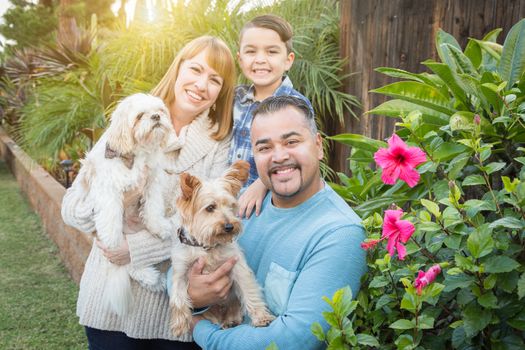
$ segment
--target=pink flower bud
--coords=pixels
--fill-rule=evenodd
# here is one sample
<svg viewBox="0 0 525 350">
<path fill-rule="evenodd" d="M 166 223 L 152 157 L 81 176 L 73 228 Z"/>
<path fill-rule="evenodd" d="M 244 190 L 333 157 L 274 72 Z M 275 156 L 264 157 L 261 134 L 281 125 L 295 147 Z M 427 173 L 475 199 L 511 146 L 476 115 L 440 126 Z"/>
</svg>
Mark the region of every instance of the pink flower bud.
<svg viewBox="0 0 525 350">
<path fill-rule="evenodd" d="M 418 275 L 414 283 L 414 287 L 416 287 L 418 295 L 422 295 L 422 289 L 426 286 L 432 283 L 440 272 L 441 272 L 441 267 L 437 264 L 433 266 L 425 273 L 421 269 L 418 273 Z"/>
<path fill-rule="evenodd" d="M 476 125 L 480 125 L 481 121 L 480 115 L 479 114 L 475 114 L 474 117 L 474 122 Z"/>
</svg>

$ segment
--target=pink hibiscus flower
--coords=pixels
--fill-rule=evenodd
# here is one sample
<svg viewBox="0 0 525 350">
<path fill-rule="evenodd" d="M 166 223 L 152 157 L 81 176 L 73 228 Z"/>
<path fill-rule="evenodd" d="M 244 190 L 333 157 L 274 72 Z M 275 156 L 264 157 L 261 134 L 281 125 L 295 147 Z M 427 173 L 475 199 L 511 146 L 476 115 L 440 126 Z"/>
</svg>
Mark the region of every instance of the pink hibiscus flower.
<svg viewBox="0 0 525 350">
<path fill-rule="evenodd" d="M 389 148 L 380 148 L 374 155 L 374 159 L 379 167 L 383 169 L 381 178 L 384 183 L 387 184 L 393 185 L 398 178 L 406 182 L 410 187 L 414 187 L 419 181 L 420 175 L 415 169 L 416 166 L 426 161 L 426 155 L 419 147 L 408 147 L 404 141 L 395 134 L 394 133 L 388 141 Z"/>
<path fill-rule="evenodd" d="M 404 260 L 406 253 L 406 247 L 401 243 L 406 243 L 415 231 L 414 225 L 409 220 L 399 220 L 403 214 L 403 210 L 386 210 L 383 224 L 382 235 L 383 239 L 388 239 L 387 250 L 392 258 L 394 254 L 397 250 L 399 260 Z"/>
<path fill-rule="evenodd" d="M 418 295 L 422 295 L 422 289 L 426 286 L 432 283 L 440 272 L 441 272 L 441 267 L 437 264 L 433 266 L 426 272 L 419 270 L 418 275 L 414 283 L 414 287 L 416 287 Z"/>
</svg>

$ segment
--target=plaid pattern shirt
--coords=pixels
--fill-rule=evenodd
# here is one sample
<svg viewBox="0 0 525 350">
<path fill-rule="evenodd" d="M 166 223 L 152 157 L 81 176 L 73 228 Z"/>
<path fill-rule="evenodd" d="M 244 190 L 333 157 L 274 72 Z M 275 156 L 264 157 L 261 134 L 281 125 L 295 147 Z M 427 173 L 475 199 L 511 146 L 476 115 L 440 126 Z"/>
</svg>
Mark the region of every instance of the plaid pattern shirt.
<svg viewBox="0 0 525 350">
<path fill-rule="evenodd" d="M 229 159 L 231 163 L 237 160 L 247 160 L 250 164 L 250 175 L 244 187 L 245 188 L 255 181 L 258 177 L 251 146 L 250 131 L 253 115 L 253 111 L 257 108 L 260 102 L 255 100 L 254 93 L 254 86 L 241 85 L 236 88 L 235 95 L 233 116 L 234 120 L 232 141 L 229 153 Z M 291 81 L 286 75 L 281 83 L 272 96 L 279 96 L 288 95 L 300 98 L 306 102 L 313 111 L 310 101 L 300 93 L 294 89 Z"/>
</svg>

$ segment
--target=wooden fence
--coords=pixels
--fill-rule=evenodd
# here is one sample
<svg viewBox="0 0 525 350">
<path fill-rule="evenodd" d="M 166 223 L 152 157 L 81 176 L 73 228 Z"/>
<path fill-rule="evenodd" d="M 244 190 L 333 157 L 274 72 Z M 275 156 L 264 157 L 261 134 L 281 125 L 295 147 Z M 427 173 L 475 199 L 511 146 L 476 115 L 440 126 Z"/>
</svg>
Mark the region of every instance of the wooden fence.
<svg viewBox="0 0 525 350">
<path fill-rule="evenodd" d="M 362 113 L 377 106 L 386 100 L 383 96 L 367 92 L 395 80 L 374 71 L 374 68 L 387 66 L 420 73 L 427 69 L 419 63 L 429 58 L 438 59 L 435 47 L 435 36 L 439 28 L 453 35 L 464 48 L 469 37 L 480 38 L 495 28 L 504 28 L 497 41 L 501 44 L 512 25 L 525 16 L 525 0 L 341 0 L 341 22 L 340 49 L 342 57 L 349 57 L 345 71 L 355 73 L 346 81 L 345 91 L 358 97 L 362 102 L 362 109 L 355 113 L 360 116 L 359 120 L 345 115 L 345 127 L 333 123 L 326 132 L 330 135 L 346 132 L 361 134 L 377 139 L 385 139 L 391 135 L 396 120 L 388 117 L 363 115 Z M 338 171 L 347 171 L 348 147 L 336 144 L 331 153 L 331 167 Z"/>
</svg>

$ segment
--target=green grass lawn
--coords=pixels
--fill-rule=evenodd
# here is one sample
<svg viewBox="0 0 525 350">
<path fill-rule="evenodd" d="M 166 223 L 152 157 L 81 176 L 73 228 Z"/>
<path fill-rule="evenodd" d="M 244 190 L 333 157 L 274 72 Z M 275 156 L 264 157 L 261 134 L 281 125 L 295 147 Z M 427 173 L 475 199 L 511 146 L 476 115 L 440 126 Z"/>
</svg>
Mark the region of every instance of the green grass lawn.
<svg viewBox="0 0 525 350">
<path fill-rule="evenodd" d="M 58 255 L 58 250 L 51 240 L 46 236 L 38 216 L 34 213 L 21 193 L 15 180 L 8 170 L 4 162 L 0 161 L 0 349 L 87 349 L 87 343 L 83 331 L 75 314 L 75 307 L 78 287 L 70 278 Z"/>
</svg>

